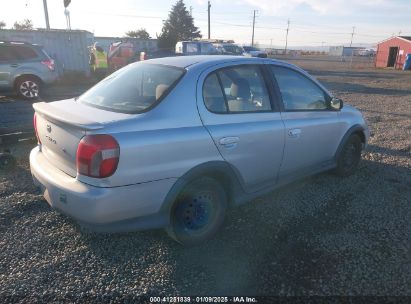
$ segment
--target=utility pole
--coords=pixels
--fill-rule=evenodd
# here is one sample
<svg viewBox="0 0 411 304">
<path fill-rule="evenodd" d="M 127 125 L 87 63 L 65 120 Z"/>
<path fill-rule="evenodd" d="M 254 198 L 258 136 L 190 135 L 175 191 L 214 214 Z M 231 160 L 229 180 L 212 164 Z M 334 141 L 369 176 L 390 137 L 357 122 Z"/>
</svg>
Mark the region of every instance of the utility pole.
<svg viewBox="0 0 411 304">
<path fill-rule="evenodd" d="M 350 47 L 352 46 L 353 38 L 353 37 L 355 33 L 355 27 L 354 25 L 353 30 L 351 34 L 351 38 Z"/>
<path fill-rule="evenodd" d="M 192 12 L 193 8 L 194 7 L 190 6 L 190 15 L 192 18 Z"/>
<path fill-rule="evenodd" d="M 289 28 L 290 24 L 290 20 L 288 18 L 287 22 L 286 37 L 286 41 L 284 54 L 286 55 L 287 54 L 288 38 Z"/>
<path fill-rule="evenodd" d="M 252 39 L 251 46 L 254 46 L 254 38 L 255 26 L 255 22 L 256 14 L 257 10 L 254 10 L 253 13 L 253 20 L 252 35 Z"/>
<path fill-rule="evenodd" d="M 208 3 L 208 40 L 212 39 L 209 37 L 211 37 L 210 30 L 210 11 L 211 5 L 209 0 Z"/>
<path fill-rule="evenodd" d="M 50 30 L 49 20 L 48 11 L 47 4 L 47 0 L 43 0 L 44 11 L 46 23 L 46 29 L 49 30 Z"/>
</svg>

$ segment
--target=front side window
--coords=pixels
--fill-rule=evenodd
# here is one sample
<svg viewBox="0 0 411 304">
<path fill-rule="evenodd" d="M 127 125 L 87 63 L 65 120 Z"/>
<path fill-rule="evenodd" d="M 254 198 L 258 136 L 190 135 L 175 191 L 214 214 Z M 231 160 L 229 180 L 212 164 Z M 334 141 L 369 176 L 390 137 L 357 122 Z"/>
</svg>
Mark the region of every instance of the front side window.
<svg viewBox="0 0 411 304">
<path fill-rule="evenodd" d="M 210 75 L 206 80 L 203 87 L 203 96 L 206 106 L 210 111 L 219 113 L 227 111 L 232 113 L 245 112 L 256 112 L 271 111 L 271 105 L 270 100 L 263 76 L 258 66 L 246 65 L 221 69 Z"/>
<path fill-rule="evenodd" d="M 79 97 L 79 101 L 93 106 L 115 112 L 132 113 L 137 113 L 145 111 L 166 95 L 182 76 L 185 73 L 183 69 L 167 66 L 143 63 L 138 63 L 129 66 L 109 76 Z"/>
<path fill-rule="evenodd" d="M 299 73 L 288 68 L 272 66 L 271 69 L 279 87 L 282 97 L 285 110 L 292 111 L 317 110 L 324 110 L 328 108 L 327 97 L 323 90 L 311 80 Z"/>
<path fill-rule="evenodd" d="M 217 53 L 217 51 L 215 47 L 210 43 L 202 43 L 201 46 L 201 54 L 213 54 Z"/>
<path fill-rule="evenodd" d="M 196 43 L 187 43 L 186 46 L 186 52 L 189 53 L 198 53 L 198 44 Z"/>
<path fill-rule="evenodd" d="M 223 47 L 226 52 L 232 54 L 243 54 L 244 52 L 242 48 L 236 45 L 226 45 Z"/>
</svg>

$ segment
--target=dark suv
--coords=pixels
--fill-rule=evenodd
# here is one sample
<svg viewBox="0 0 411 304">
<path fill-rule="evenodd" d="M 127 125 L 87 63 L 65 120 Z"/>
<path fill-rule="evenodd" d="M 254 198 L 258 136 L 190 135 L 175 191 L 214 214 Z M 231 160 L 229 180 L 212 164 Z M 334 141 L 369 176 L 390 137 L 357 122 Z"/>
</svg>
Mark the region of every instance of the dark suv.
<svg viewBox="0 0 411 304">
<path fill-rule="evenodd" d="M 6 42 L 0 41 L 0 89 L 14 89 L 17 94 L 22 97 L 28 99 L 34 99 L 39 96 L 43 85 L 53 83 L 58 77 L 54 62 L 40 45 L 18 42 Z"/>
</svg>

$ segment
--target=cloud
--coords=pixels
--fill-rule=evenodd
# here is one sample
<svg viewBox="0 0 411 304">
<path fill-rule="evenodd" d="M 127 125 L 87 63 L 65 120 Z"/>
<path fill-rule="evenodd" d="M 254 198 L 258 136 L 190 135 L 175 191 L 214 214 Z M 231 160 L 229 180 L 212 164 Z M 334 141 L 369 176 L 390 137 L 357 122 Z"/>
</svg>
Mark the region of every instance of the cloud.
<svg viewBox="0 0 411 304">
<path fill-rule="evenodd" d="M 293 10 L 299 7 L 309 7 L 313 10 L 321 14 L 324 14 L 332 12 L 335 13 L 348 13 L 352 10 L 359 7 L 363 7 L 381 5 L 385 5 L 389 3 L 387 0 L 331 0 L 326 1 L 322 0 L 284 0 L 280 1 L 264 0 L 242 0 L 247 4 L 258 7 L 266 13 L 276 14 L 280 12 L 280 11 Z"/>
</svg>

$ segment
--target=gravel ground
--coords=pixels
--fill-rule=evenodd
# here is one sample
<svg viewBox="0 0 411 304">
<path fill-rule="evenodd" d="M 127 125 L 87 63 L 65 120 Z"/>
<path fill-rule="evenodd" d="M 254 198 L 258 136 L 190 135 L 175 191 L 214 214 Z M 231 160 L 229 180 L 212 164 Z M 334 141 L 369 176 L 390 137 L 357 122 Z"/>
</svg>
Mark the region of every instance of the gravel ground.
<svg viewBox="0 0 411 304">
<path fill-rule="evenodd" d="M 346 64 L 311 60 L 290 60 L 309 71 L 346 102 L 361 109 L 370 125 L 372 136 L 357 174 L 348 178 L 341 178 L 325 173 L 295 183 L 229 212 L 223 228 L 215 239 L 193 248 L 185 248 L 170 240 L 162 230 L 111 235 L 86 233 L 70 219 L 51 210 L 43 198 L 36 193 L 31 181 L 27 156 L 32 144 L 26 143 L 17 148 L 18 166 L 12 173 L 0 175 L 0 297 L 7 300 L 54 299 L 69 297 L 74 300 L 90 298 L 98 300 L 125 296 L 152 295 L 402 295 L 411 296 L 411 204 L 411 73 L 388 70 L 357 69 L 349 70 Z"/>
</svg>

